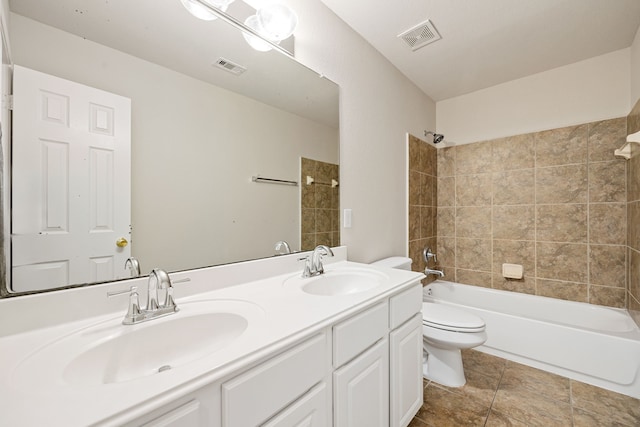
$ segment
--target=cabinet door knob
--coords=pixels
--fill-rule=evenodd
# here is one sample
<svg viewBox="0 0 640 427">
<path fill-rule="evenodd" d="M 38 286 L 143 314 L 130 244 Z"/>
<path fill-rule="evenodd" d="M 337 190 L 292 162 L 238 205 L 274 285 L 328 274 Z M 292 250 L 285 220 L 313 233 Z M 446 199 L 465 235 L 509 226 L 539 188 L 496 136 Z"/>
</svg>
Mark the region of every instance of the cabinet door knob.
<svg viewBox="0 0 640 427">
<path fill-rule="evenodd" d="M 128 245 L 128 241 L 123 236 L 116 241 L 116 245 L 121 248 L 123 248 L 127 246 Z"/>
</svg>

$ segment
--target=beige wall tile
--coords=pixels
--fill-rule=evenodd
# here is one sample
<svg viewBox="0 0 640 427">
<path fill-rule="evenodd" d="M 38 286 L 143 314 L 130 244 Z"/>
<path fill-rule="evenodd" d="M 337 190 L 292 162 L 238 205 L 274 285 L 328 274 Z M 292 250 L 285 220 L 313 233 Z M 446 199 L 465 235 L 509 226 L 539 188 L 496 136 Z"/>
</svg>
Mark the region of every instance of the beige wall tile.
<svg viewBox="0 0 640 427">
<path fill-rule="evenodd" d="M 420 146 L 421 142 L 418 138 L 412 135 L 409 135 L 409 155 L 408 153 L 409 161 L 409 170 L 417 171 L 421 171 L 420 158 Z"/>
<path fill-rule="evenodd" d="M 608 287 L 596 285 L 590 285 L 589 290 L 589 303 L 594 304 L 612 307 L 621 308 L 626 308 L 625 300 L 626 296 L 626 291 L 624 288 Z"/>
<path fill-rule="evenodd" d="M 629 303 L 628 307 L 629 313 L 637 325 L 640 326 L 640 301 L 630 294 L 628 294 Z"/>
<path fill-rule="evenodd" d="M 633 297 L 640 302 L 640 252 L 637 251 L 631 248 L 628 248 L 629 266 L 629 285 L 628 290 Z"/>
<path fill-rule="evenodd" d="M 314 184 L 315 188 L 315 207 L 322 209 L 330 209 L 332 206 L 332 188 L 327 185 L 318 184 Z"/>
<path fill-rule="evenodd" d="M 420 233 L 421 219 L 421 207 L 410 205 L 409 208 L 408 229 L 409 239 L 411 241 L 419 239 L 421 235 Z"/>
<path fill-rule="evenodd" d="M 497 205 L 532 204 L 535 202 L 535 191 L 534 169 L 525 169 L 523 170 L 516 170 L 501 172 L 494 172 L 492 178 L 493 204 Z"/>
<path fill-rule="evenodd" d="M 422 252 L 424 248 L 422 240 L 417 240 L 409 242 L 409 256 L 412 260 L 412 270 L 422 272 L 425 267 L 425 263 L 423 259 Z"/>
<path fill-rule="evenodd" d="M 492 171 L 501 171 L 532 168 L 535 166 L 535 134 L 532 133 L 502 138 L 492 141 Z"/>
<path fill-rule="evenodd" d="M 491 272 L 491 240 L 487 239 L 476 239 L 456 238 L 456 267 L 459 268 L 473 270 Z"/>
<path fill-rule="evenodd" d="M 502 240 L 493 239 L 493 273 L 502 278 L 502 263 L 518 264 L 523 266 L 523 272 L 524 276 L 528 276 L 535 277 L 535 241 L 530 241 Z"/>
<path fill-rule="evenodd" d="M 328 232 L 333 231 L 332 226 L 332 210 L 328 209 L 316 209 L 316 232 L 320 233 L 324 233 Z"/>
<path fill-rule="evenodd" d="M 543 241 L 568 242 L 579 243 L 587 243 L 587 204 L 559 204 L 557 205 L 538 205 L 536 208 L 536 241 Z"/>
<path fill-rule="evenodd" d="M 636 201 L 640 200 L 640 155 L 635 154 L 627 163 L 627 173 L 628 171 L 627 180 L 628 185 L 627 200 L 630 201 Z M 640 151 L 637 147 L 635 151 Z"/>
<path fill-rule="evenodd" d="M 589 205 L 589 242 L 599 244 L 626 244 L 626 207 L 624 203 L 618 203 L 616 204 L 593 204 Z"/>
<path fill-rule="evenodd" d="M 482 173 L 490 171 L 492 162 L 491 158 L 492 152 L 490 142 L 482 142 L 478 143 L 468 144 L 456 147 L 456 167 L 455 172 L 457 175 Z"/>
<path fill-rule="evenodd" d="M 475 238 L 491 238 L 491 207 L 456 207 L 456 237 Z"/>
<path fill-rule="evenodd" d="M 589 157 L 589 161 L 606 161 L 615 159 L 613 151 L 626 143 L 626 117 L 619 118 L 595 122 L 588 124 L 589 132 L 588 143 Z"/>
<path fill-rule="evenodd" d="M 535 294 L 535 284 L 536 280 L 532 277 L 525 277 L 522 279 L 508 279 L 504 278 L 501 274 L 495 274 L 494 272 L 493 276 L 492 287 L 496 289 L 508 291 L 517 292 L 528 294 Z"/>
<path fill-rule="evenodd" d="M 456 238 L 438 237 L 437 242 L 437 252 L 438 264 L 444 267 L 451 267 L 455 268 L 456 262 Z"/>
<path fill-rule="evenodd" d="M 492 199 L 491 174 L 485 173 L 484 174 L 464 175 L 456 177 L 456 206 L 484 206 L 491 205 Z"/>
<path fill-rule="evenodd" d="M 455 151 L 456 147 L 445 147 L 447 148 L 437 149 L 437 177 L 444 177 L 453 176 L 455 173 Z"/>
<path fill-rule="evenodd" d="M 439 236 L 455 237 L 455 208 L 451 207 L 437 207 L 437 227 L 436 229 L 438 237 Z"/>
<path fill-rule="evenodd" d="M 437 202 L 438 206 L 455 206 L 455 177 L 447 177 L 443 178 L 437 178 Z"/>
<path fill-rule="evenodd" d="M 627 238 L 627 245 L 630 247 L 640 251 L 640 202 L 636 202 L 628 203 L 627 210 L 627 219 L 628 223 Z"/>
<path fill-rule="evenodd" d="M 537 279 L 536 284 L 537 295 L 579 302 L 588 302 L 588 288 L 586 284 L 580 283 L 560 281 L 540 279 Z"/>
<path fill-rule="evenodd" d="M 420 173 L 416 171 L 409 171 L 409 205 L 419 205 L 421 201 L 421 190 L 422 190 L 421 186 L 422 182 Z"/>
<path fill-rule="evenodd" d="M 437 164 L 437 149 L 434 147 L 423 141 L 420 145 L 420 159 L 421 167 L 420 171 L 424 173 L 432 176 L 436 176 Z"/>
<path fill-rule="evenodd" d="M 588 191 L 587 165 L 568 165 L 564 166 L 538 168 L 536 171 L 536 202 L 540 204 L 575 203 L 586 203 Z"/>
<path fill-rule="evenodd" d="M 606 202 L 626 202 L 626 166 L 624 161 L 613 161 L 611 162 L 597 162 L 589 164 L 588 181 L 589 179 L 589 203 Z"/>
<path fill-rule="evenodd" d="M 493 287 L 492 286 L 492 277 L 491 273 L 484 271 L 478 271 L 462 269 L 458 268 L 456 271 L 456 282 L 471 285 L 489 288 Z"/>
<path fill-rule="evenodd" d="M 534 240 L 535 236 L 535 210 L 533 205 L 520 205 L 516 206 L 493 206 L 493 239 L 519 240 Z"/>
<path fill-rule="evenodd" d="M 312 250 L 316 247 L 315 240 L 315 233 L 303 233 L 301 237 L 301 251 L 305 251 Z"/>
<path fill-rule="evenodd" d="M 573 126 L 540 132 L 536 134 L 536 166 L 540 167 L 571 164 L 578 163 L 586 163 L 587 159 L 588 125 Z"/>
<path fill-rule="evenodd" d="M 599 285 L 624 288 L 626 277 L 626 252 L 627 250 L 625 246 L 603 245 L 589 245 L 589 279 L 590 283 Z"/>
<path fill-rule="evenodd" d="M 436 209 L 432 207 L 422 207 L 421 211 L 420 234 L 422 238 L 426 238 L 430 237 L 435 236 L 434 225 L 434 218 L 436 211 Z"/>
<path fill-rule="evenodd" d="M 301 220 L 301 225 L 302 233 L 315 233 L 316 229 L 315 209 L 302 209 Z"/>
<path fill-rule="evenodd" d="M 435 192 L 436 188 L 436 178 L 432 176 L 424 174 L 420 174 L 421 179 L 420 202 L 421 206 L 435 206 L 436 202 L 436 196 Z"/>
<path fill-rule="evenodd" d="M 636 103 L 627 117 L 627 134 L 631 134 L 640 131 L 640 98 Z"/>
<path fill-rule="evenodd" d="M 557 243 L 536 242 L 536 272 L 538 278 L 551 279 L 587 283 L 587 244 Z"/>
</svg>

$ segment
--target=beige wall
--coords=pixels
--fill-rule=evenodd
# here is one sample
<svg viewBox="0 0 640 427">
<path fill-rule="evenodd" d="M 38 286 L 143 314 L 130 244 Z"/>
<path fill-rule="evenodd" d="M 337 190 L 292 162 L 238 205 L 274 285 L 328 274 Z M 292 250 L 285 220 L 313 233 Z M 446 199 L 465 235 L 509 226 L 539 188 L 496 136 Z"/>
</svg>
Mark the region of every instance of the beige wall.
<svg viewBox="0 0 640 427">
<path fill-rule="evenodd" d="M 340 192 L 341 208 L 352 209 L 352 228 L 341 230 L 342 243 L 348 245 L 349 259 L 361 262 L 370 262 L 387 256 L 405 255 L 407 251 L 406 132 L 422 136 L 423 130 L 435 128 L 435 103 L 396 69 L 392 64 L 318 0 L 287 0 L 299 15 L 299 25 L 296 31 L 296 58 L 340 85 Z"/>
<path fill-rule="evenodd" d="M 539 131 L 624 116 L 629 113 L 630 80 L 630 49 L 627 48 L 558 68 L 443 101 L 437 102 L 437 132 L 445 134 L 446 140 L 457 144 L 461 144 Z"/>
<path fill-rule="evenodd" d="M 462 283 L 625 308 L 626 262 L 626 184 L 625 161 L 614 157 L 613 150 L 623 145 L 626 135 L 626 119 L 615 119 L 497 139 L 438 150 L 438 208 L 437 219 L 438 259 L 450 279 Z M 522 264 L 524 268 L 524 280 L 506 280 L 501 276 L 502 263 Z"/>
</svg>

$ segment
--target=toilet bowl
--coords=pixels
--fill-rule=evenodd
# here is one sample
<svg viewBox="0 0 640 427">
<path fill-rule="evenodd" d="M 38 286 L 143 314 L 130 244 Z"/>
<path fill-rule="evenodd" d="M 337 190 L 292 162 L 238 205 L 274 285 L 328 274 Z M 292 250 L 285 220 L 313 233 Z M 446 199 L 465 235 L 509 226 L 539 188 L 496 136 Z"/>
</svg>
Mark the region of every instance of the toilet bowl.
<svg viewBox="0 0 640 427">
<path fill-rule="evenodd" d="M 461 387 L 466 383 L 460 350 L 476 347 L 483 344 L 486 340 L 485 323 L 481 318 L 473 314 L 442 304 L 423 302 L 422 306 L 423 328 L 423 377 L 441 384 L 452 387 Z M 411 270 L 412 258 L 401 257 L 390 257 L 371 263 L 378 266 Z"/>
<path fill-rule="evenodd" d="M 424 351 L 423 376 L 440 384 L 451 387 L 462 387 L 466 382 L 462 361 L 461 350 L 476 347 L 486 342 L 485 322 L 479 316 L 442 304 L 424 302 L 422 306 L 423 326 L 423 347 Z"/>
</svg>

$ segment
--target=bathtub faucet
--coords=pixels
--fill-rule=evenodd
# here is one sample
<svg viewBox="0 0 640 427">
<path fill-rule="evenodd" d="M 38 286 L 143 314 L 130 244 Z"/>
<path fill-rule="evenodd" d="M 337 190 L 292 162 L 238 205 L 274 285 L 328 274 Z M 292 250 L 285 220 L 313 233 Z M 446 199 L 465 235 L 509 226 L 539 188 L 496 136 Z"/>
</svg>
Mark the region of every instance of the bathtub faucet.
<svg viewBox="0 0 640 427">
<path fill-rule="evenodd" d="M 446 276 L 445 275 L 444 272 L 440 270 L 430 269 L 427 267 L 424 272 L 426 276 L 431 275 L 435 275 L 441 278 Z"/>
</svg>

